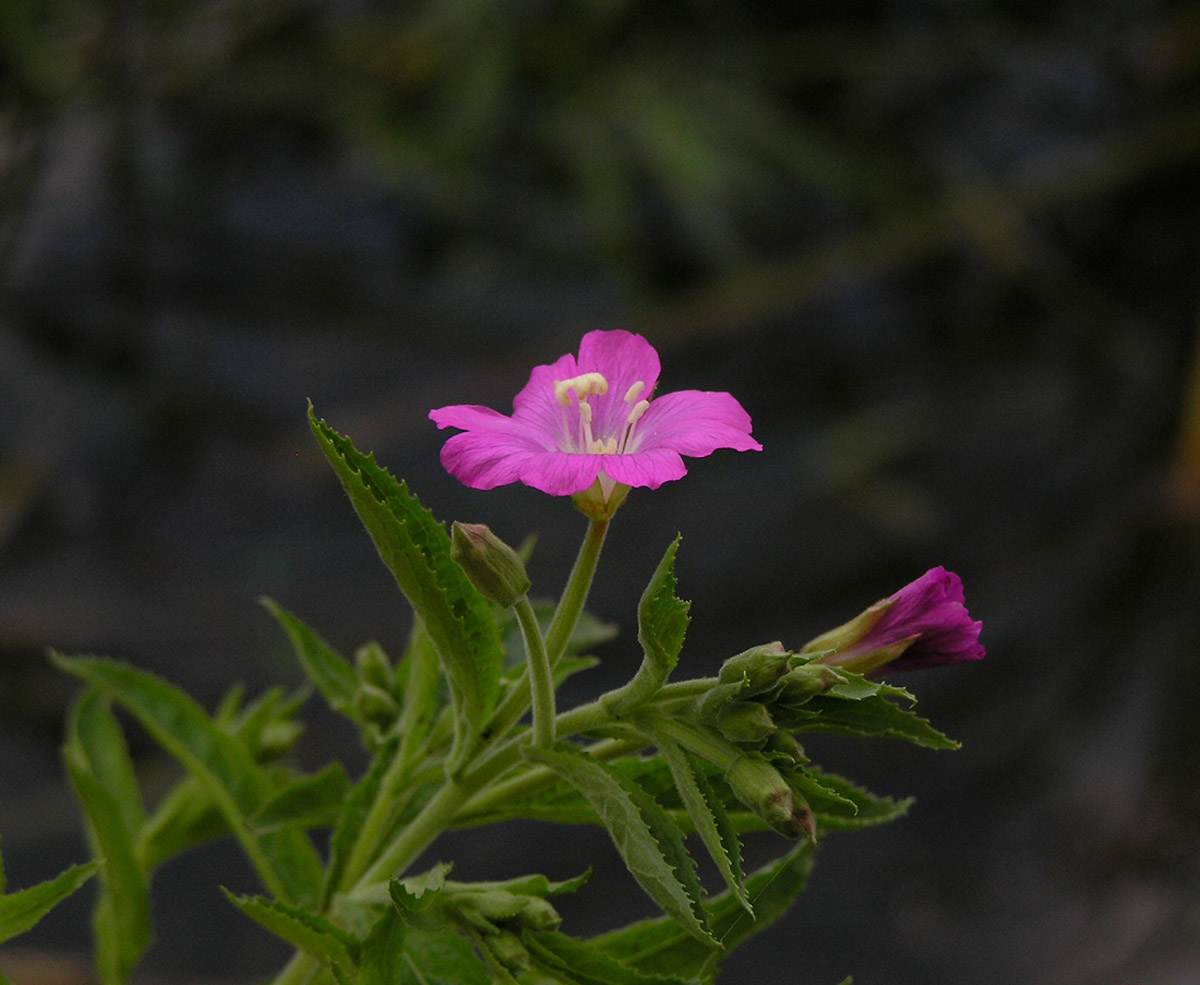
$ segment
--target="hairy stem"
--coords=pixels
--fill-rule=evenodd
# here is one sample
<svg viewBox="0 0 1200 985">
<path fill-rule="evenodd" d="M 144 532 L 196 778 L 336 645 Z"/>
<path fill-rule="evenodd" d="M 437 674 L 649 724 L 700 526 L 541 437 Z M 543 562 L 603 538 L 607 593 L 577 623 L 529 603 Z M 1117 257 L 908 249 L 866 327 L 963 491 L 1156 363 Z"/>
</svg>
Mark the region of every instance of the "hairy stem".
<svg viewBox="0 0 1200 985">
<path fill-rule="evenodd" d="M 532 724 L 534 745 L 541 748 L 547 748 L 553 744 L 555 737 L 555 691 L 552 671 L 545 643 L 532 606 L 526 596 L 516 601 L 515 610 L 524 640 L 527 657 L 527 672 L 532 694 L 533 719 Z"/>
</svg>

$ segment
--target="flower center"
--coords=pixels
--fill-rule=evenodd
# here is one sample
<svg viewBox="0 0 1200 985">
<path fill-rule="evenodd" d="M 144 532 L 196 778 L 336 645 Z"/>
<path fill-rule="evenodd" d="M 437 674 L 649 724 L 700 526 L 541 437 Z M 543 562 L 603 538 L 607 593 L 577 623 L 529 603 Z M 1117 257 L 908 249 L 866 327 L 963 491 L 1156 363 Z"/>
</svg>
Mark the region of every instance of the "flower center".
<svg viewBox="0 0 1200 985">
<path fill-rule="evenodd" d="M 631 451 L 636 425 L 649 407 L 649 400 L 639 398 L 645 387 L 644 381 L 636 381 L 624 395 L 623 402 L 631 406 L 623 420 L 609 420 L 610 433 L 594 434 L 595 410 L 588 401 L 589 396 L 605 396 L 609 390 L 608 380 L 600 372 L 589 372 L 566 380 L 554 381 L 555 400 L 564 408 L 564 419 L 570 447 L 566 451 L 577 454 L 623 454 Z M 566 411 L 572 406 L 572 392 L 578 407 L 579 425 L 577 434 Z"/>
</svg>

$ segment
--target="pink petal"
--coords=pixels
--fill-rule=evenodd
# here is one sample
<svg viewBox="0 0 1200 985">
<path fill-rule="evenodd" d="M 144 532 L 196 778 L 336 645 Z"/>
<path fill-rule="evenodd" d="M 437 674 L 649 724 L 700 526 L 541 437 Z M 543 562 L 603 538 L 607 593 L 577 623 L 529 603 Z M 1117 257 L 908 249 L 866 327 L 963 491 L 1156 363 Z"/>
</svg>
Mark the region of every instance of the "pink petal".
<svg viewBox="0 0 1200 985">
<path fill-rule="evenodd" d="M 614 480 L 633 487 L 646 487 L 656 490 L 663 482 L 681 479 L 688 471 L 678 452 L 668 448 L 657 448 L 630 454 L 604 456 L 604 471 Z"/>
<path fill-rule="evenodd" d="M 660 448 L 669 448 L 680 454 L 695 457 L 707 456 L 719 448 L 731 448 L 740 451 L 761 450 L 762 446 L 751 437 L 751 418 L 736 399 L 728 393 L 689 390 L 669 393 L 653 401 L 638 426 L 635 444 L 637 452 Z"/>
<path fill-rule="evenodd" d="M 478 489 L 489 489 L 516 481 L 521 478 L 522 467 L 529 458 L 540 452 L 531 449 L 526 441 L 501 438 L 496 431 L 472 431 L 456 434 L 448 439 L 441 452 L 442 465 L 465 485 Z"/>
<path fill-rule="evenodd" d="M 569 495 L 586 490 L 593 484 L 605 465 L 613 456 L 571 454 L 553 451 L 532 454 L 522 460 L 518 478 L 525 484 L 552 495 Z"/>
<path fill-rule="evenodd" d="M 584 336 L 580 347 L 579 372 L 601 372 L 609 382 L 608 394 L 590 397 L 594 413 L 593 431 L 597 437 L 618 437 L 623 432 L 626 420 L 637 399 L 649 399 L 658 382 L 661 366 L 657 352 L 642 336 L 621 330 L 591 332 Z M 625 397 L 631 387 L 640 382 L 644 385 L 634 402 L 626 402 Z"/>
</svg>

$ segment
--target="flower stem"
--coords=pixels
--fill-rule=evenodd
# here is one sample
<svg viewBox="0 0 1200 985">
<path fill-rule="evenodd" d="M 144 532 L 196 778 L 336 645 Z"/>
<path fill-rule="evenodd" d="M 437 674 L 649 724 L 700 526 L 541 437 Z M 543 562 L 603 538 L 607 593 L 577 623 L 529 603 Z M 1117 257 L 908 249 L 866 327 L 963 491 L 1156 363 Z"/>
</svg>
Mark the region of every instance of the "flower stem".
<svg viewBox="0 0 1200 985">
<path fill-rule="evenodd" d="M 555 692 L 552 672 L 546 646 L 536 616 L 527 596 L 523 596 L 516 602 L 514 607 L 524 639 L 527 657 L 527 673 L 532 695 L 533 715 L 532 719 L 533 743 L 536 747 L 547 748 L 553 744 L 555 737 Z"/>
<path fill-rule="evenodd" d="M 609 523 L 609 519 L 592 519 L 544 640 L 548 663 L 551 670 L 564 652 L 581 614 L 593 579 Z M 485 731 L 485 737 L 503 736 L 517 722 L 530 706 L 531 684 L 527 672 L 516 683 L 494 713 Z"/>
<path fill-rule="evenodd" d="M 564 652 L 582 611 L 592 582 L 610 521 L 610 519 L 592 519 L 546 636 L 546 647 L 551 667 L 555 664 Z"/>
</svg>

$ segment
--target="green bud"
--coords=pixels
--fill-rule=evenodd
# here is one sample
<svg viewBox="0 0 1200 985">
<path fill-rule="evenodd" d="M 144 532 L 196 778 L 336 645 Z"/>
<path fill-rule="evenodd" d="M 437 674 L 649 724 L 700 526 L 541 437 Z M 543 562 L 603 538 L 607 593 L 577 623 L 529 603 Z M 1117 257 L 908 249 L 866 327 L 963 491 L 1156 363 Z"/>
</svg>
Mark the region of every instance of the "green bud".
<svg viewBox="0 0 1200 985">
<path fill-rule="evenodd" d="M 769 689 L 788 670 L 788 661 L 791 653 L 777 641 L 748 649 L 727 659 L 720 669 L 719 679 L 722 684 L 741 683 L 743 695 L 750 696 Z"/>
<path fill-rule="evenodd" d="M 303 731 L 303 725 L 291 720 L 278 719 L 267 723 L 262 730 L 259 737 L 257 754 L 259 759 L 271 759 L 282 755 L 290 751 L 295 745 Z"/>
<path fill-rule="evenodd" d="M 359 648 L 355 655 L 356 668 L 359 679 L 389 693 L 395 693 L 395 677 L 391 663 L 381 646 L 374 640 Z"/>
<path fill-rule="evenodd" d="M 789 838 L 795 838 L 812 830 L 811 813 L 802 800 L 798 806 L 792 790 L 782 775 L 762 757 L 757 755 L 746 755 L 737 759 L 726 772 L 726 780 L 737 797 L 773 829 Z"/>
<path fill-rule="evenodd" d="M 727 740 L 738 743 L 757 744 L 768 738 L 777 728 L 766 706 L 759 702 L 734 700 L 726 703 L 717 708 L 713 723 Z"/>
<path fill-rule="evenodd" d="M 531 963 L 528 951 L 517 935 L 507 931 L 489 935 L 486 940 L 487 947 L 497 962 L 506 968 L 522 971 L 530 968 Z"/>
<path fill-rule="evenodd" d="M 362 681 L 354 700 L 355 710 L 366 721 L 386 726 L 391 724 L 399 713 L 399 709 L 395 700 L 390 693 L 372 684 Z"/>
<path fill-rule="evenodd" d="M 527 594 L 531 586 L 522 561 L 515 551 L 492 533 L 486 525 L 456 522 L 452 526 L 452 540 L 451 555 L 462 568 L 471 582 L 481 594 L 508 609 Z"/>
<path fill-rule="evenodd" d="M 833 667 L 819 663 L 807 663 L 792 669 L 781 680 L 775 699 L 782 705 L 795 707 L 803 704 L 815 696 L 824 693 L 836 684 L 845 682 L 846 678 Z"/>
<path fill-rule="evenodd" d="M 534 897 L 529 897 L 515 919 L 515 923 L 522 927 L 534 930 L 554 930 L 558 928 L 562 921 L 560 916 L 554 906 L 548 901 L 542 898 Z"/>
</svg>

